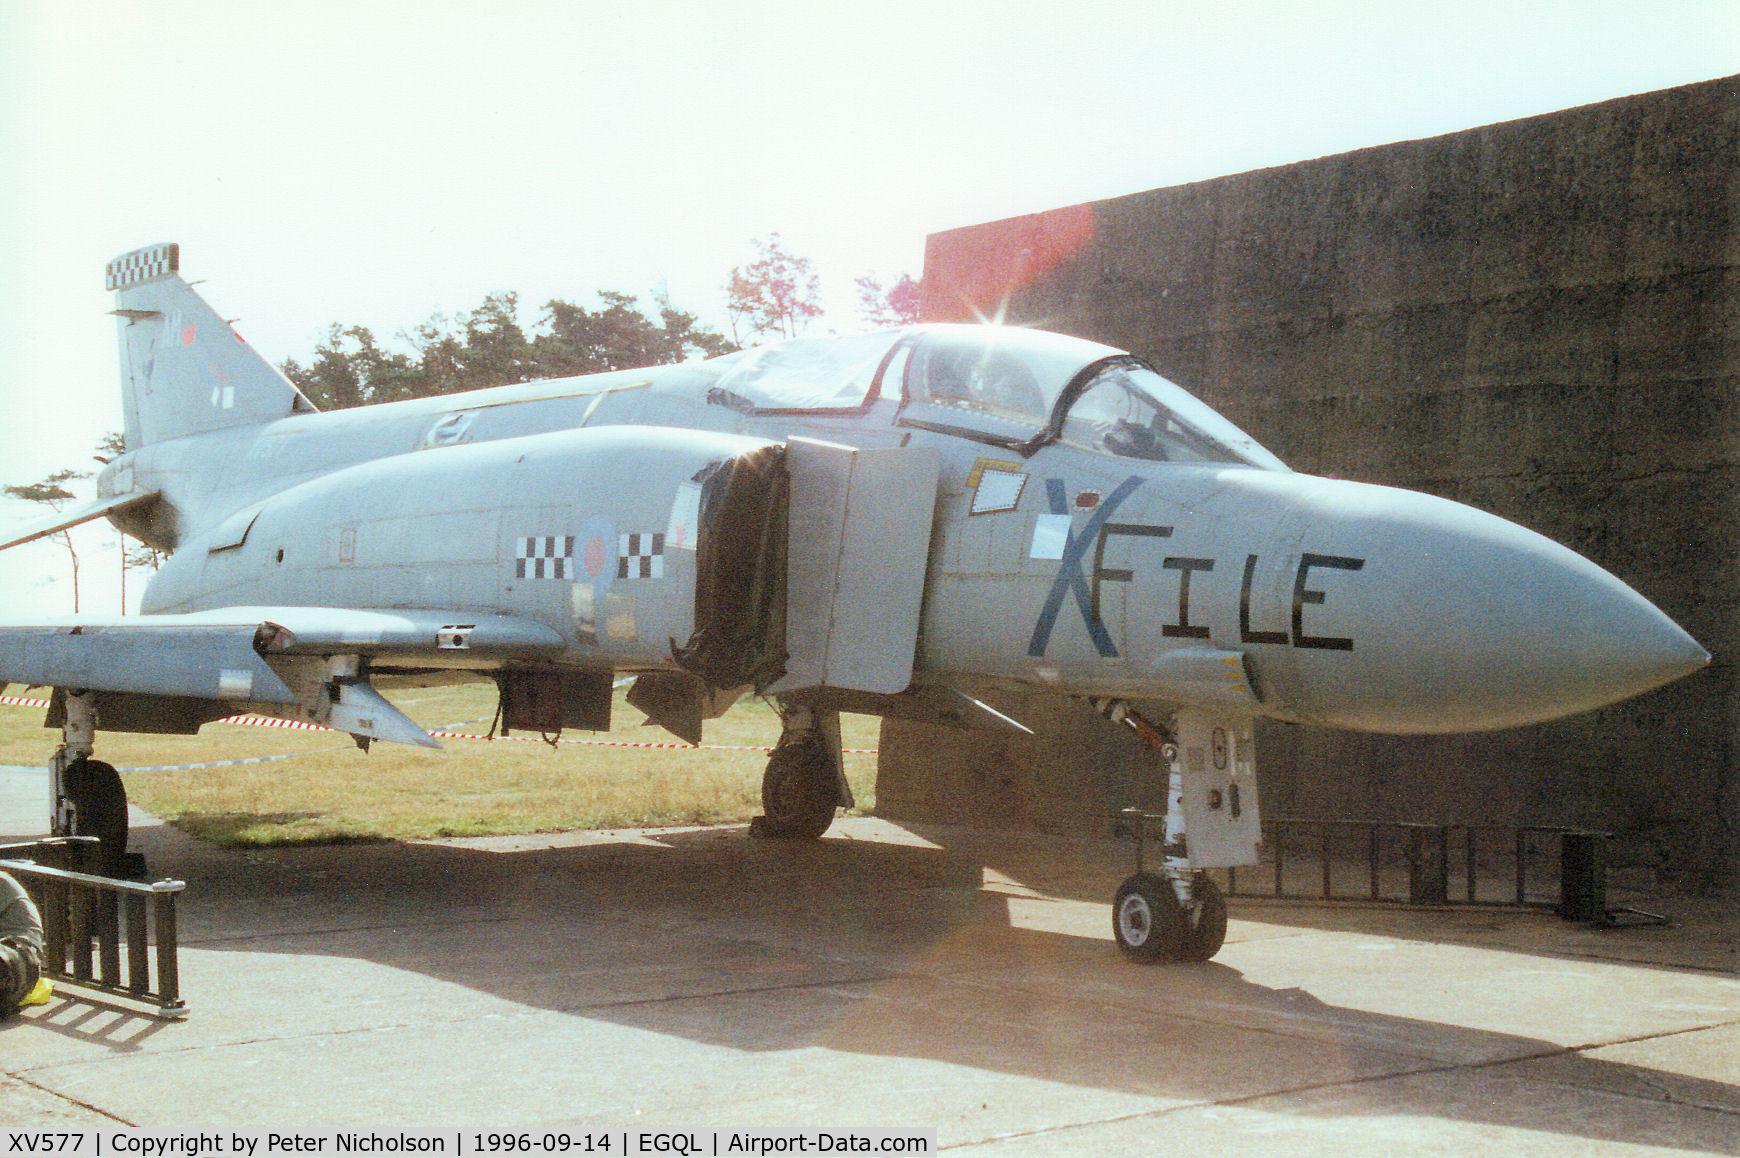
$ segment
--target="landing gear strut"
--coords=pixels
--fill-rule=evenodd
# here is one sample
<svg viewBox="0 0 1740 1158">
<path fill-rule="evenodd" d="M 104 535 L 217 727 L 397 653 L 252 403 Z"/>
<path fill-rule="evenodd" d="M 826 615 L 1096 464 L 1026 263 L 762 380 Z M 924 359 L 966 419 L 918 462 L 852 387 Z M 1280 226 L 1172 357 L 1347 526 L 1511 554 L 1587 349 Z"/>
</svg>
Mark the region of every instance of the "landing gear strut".
<svg viewBox="0 0 1740 1158">
<path fill-rule="evenodd" d="M 1124 881 L 1114 897 L 1112 919 L 1114 938 L 1124 954 L 1143 962 L 1181 961 L 1206 962 L 1222 947 L 1228 927 L 1225 897 L 1210 876 L 1192 868 L 1187 842 L 1183 792 L 1183 776 L 1176 742 L 1169 733 L 1126 705 L 1115 704 L 1099 705 L 1109 718 L 1131 727 L 1145 745 L 1158 754 L 1168 769 L 1168 809 L 1163 818 L 1128 808 L 1123 815 L 1133 825 L 1137 848 L 1135 873 Z M 1157 873 L 1144 868 L 1144 855 L 1151 822 L 1163 821 L 1163 869 Z"/>
<path fill-rule="evenodd" d="M 95 696 L 88 691 L 63 690 L 62 743 L 50 760 L 51 831 L 54 835 L 93 836 L 99 840 L 98 873 L 109 876 L 142 875 L 142 857 L 126 854 L 129 835 L 126 792 L 114 766 L 93 758 L 96 725 Z"/>
<path fill-rule="evenodd" d="M 762 785 L 763 815 L 751 821 L 750 835 L 760 837 L 813 840 L 819 838 L 832 823 L 837 807 L 853 803 L 841 771 L 838 713 L 780 705 L 784 731 L 768 762 Z"/>
</svg>

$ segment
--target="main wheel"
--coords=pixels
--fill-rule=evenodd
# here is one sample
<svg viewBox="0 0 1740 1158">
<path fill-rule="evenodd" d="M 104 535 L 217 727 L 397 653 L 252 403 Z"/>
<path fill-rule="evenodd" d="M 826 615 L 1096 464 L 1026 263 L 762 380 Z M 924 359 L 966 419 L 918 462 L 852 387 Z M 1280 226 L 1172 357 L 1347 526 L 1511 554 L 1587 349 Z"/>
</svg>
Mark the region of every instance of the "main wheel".
<svg viewBox="0 0 1740 1158">
<path fill-rule="evenodd" d="M 832 823 L 839 800 L 837 773 L 820 737 L 811 731 L 791 740 L 782 740 L 770 757 L 762 785 L 763 816 L 751 827 L 754 834 L 769 837 L 813 840 L 819 838 Z"/>
<path fill-rule="evenodd" d="M 1178 959 L 1196 962 L 1206 962 L 1216 954 L 1224 943 L 1227 930 L 1227 910 L 1224 896 L 1215 883 L 1207 874 L 1199 872 L 1193 878 L 1193 906 L 1183 914 L 1183 932 L 1178 949 Z"/>
<path fill-rule="evenodd" d="M 122 781 L 114 767 L 102 761 L 85 758 L 73 762 L 62 772 L 62 784 L 73 809 L 72 834 L 76 836 L 95 836 L 99 842 L 101 872 L 105 875 L 118 875 L 124 864 L 128 835 L 127 798 Z"/>
<path fill-rule="evenodd" d="M 1179 940 L 1185 935 L 1185 918 L 1171 883 L 1163 877 L 1151 873 L 1143 872 L 1132 875 L 1120 887 L 1115 897 L 1112 915 L 1114 936 L 1120 949 L 1133 958 L 1147 962 L 1157 962 L 1176 958 Z"/>
</svg>

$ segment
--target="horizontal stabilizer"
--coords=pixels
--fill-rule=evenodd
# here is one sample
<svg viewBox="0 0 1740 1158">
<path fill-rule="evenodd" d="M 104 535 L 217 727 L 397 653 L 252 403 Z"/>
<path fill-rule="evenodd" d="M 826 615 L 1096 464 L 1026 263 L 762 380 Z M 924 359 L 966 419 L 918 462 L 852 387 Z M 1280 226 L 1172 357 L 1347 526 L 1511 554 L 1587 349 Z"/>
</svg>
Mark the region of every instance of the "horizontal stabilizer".
<svg viewBox="0 0 1740 1158">
<path fill-rule="evenodd" d="M 100 499 L 72 511 L 58 512 L 53 516 L 4 533 L 8 536 L 0 544 L 2 550 L 33 541 L 113 513 L 144 504 L 157 498 L 157 492 L 136 492 Z"/>
</svg>

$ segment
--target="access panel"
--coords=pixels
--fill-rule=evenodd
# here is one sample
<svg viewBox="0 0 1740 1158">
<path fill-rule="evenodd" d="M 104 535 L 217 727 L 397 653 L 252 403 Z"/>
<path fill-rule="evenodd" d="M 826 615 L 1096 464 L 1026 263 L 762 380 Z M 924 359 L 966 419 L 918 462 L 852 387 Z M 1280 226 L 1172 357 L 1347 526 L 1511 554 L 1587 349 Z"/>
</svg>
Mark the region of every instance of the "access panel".
<svg viewBox="0 0 1740 1158">
<path fill-rule="evenodd" d="M 1257 845 L 1261 835 L 1257 790 L 1253 718 L 1238 713 L 1191 708 L 1177 712 L 1174 723 L 1179 768 L 1182 774 L 1184 809 L 1190 864 L 1197 869 L 1257 864 Z"/>
</svg>

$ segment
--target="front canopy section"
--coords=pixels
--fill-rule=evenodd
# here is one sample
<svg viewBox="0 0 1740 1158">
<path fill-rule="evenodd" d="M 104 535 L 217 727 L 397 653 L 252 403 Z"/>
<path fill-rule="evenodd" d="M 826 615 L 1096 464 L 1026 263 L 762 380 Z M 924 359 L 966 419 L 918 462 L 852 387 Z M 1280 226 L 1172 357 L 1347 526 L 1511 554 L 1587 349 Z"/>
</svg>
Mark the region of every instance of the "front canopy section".
<svg viewBox="0 0 1740 1158">
<path fill-rule="evenodd" d="M 1119 357 L 1094 365 L 1060 401 L 1056 437 L 1066 444 L 1127 458 L 1170 462 L 1240 464 L 1285 471 L 1283 462 L 1227 419 L 1134 357 Z"/>
<path fill-rule="evenodd" d="M 892 394 L 897 375 L 903 400 L 900 423 L 987 441 L 1028 455 L 1054 441 L 1121 458 L 1190 463 L 1220 463 L 1286 470 L 1279 459 L 1222 416 L 1134 356 L 1091 341 L 1031 329 L 991 326 L 936 326 L 910 332 L 886 361 L 879 393 Z"/>
</svg>

